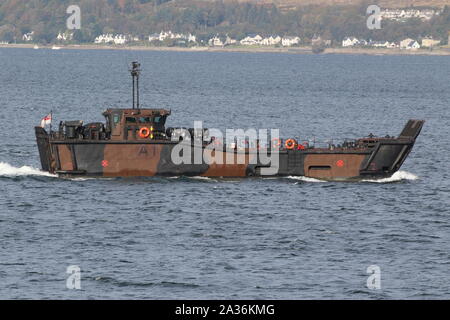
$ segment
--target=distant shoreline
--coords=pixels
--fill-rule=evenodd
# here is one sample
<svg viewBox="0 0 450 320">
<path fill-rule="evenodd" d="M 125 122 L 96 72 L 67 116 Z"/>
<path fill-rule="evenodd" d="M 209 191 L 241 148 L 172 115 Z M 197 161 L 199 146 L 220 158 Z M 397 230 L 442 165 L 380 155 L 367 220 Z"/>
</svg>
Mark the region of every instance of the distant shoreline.
<svg viewBox="0 0 450 320">
<path fill-rule="evenodd" d="M 252 53 L 278 53 L 301 54 L 313 54 L 312 50 L 310 46 L 300 47 L 241 47 L 237 46 L 221 47 L 193 47 L 189 48 L 181 47 L 164 47 L 142 46 L 125 46 L 103 45 L 97 45 L 83 44 L 81 45 L 57 45 L 62 50 L 71 50 L 75 49 L 86 50 L 115 50 L 148 51 L 162 51 L 185 52 L 229 52 Z M 380 48 L 327 48 L 323 54 L 346 54 L 369 55 L 430 55 L 445 56 L 450 55 L 450 47 L 430 50 L 421 49 L 417 50 L 407 50 Z M 0 44 L 0 48 L 24 48 L 33 49 L 35 44 Z M 53 45 L 41 46 L 38 45 L 40 49 L 52 49 Z"/>
</svg>

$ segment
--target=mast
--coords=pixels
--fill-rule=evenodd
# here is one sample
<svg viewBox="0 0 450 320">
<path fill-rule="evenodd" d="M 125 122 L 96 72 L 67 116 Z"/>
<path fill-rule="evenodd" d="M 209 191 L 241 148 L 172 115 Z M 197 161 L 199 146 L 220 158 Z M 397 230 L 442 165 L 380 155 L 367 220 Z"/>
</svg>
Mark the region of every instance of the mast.
<svg viewBox="0 0 450 320">
<path fill-rule="evenodd" d="M 141 69 L 140 68 L 140 63 L 133 61 L 132 64 L 130 72 L 132 77 L 132 96 L 133 94 L 132 100 L 133 106 L 132 104 L 132 109 L 135 109 L 135 105 L 138 110 L 140 106 L 139 97 L 139 77 Z"/>
</svg>

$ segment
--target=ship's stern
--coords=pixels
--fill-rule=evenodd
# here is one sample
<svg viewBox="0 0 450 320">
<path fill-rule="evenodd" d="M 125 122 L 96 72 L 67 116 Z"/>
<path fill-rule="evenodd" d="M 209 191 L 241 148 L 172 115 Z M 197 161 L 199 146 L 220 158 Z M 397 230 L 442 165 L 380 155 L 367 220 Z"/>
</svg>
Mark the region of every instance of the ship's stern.
<svg viewBox="0 0 450 320">
<path fill-rule="evenodd" d="M 49 135 L 44 128 L 40 127 L 36 126 L 38 127 L 35 127 L 35 131 L 37 143 L 41 164 L 42 170 L 45 171 L 49 172 L 53 172 L 52 164 L 52 160 L 50 145 L 50 137 Z"/>
</svg>

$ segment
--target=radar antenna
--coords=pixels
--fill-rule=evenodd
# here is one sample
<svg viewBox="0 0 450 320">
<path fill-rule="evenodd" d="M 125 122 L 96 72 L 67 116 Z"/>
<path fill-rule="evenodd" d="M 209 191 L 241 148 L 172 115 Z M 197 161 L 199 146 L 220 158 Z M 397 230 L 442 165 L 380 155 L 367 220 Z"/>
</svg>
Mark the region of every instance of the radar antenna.
<svg viewBox="0 0 450 320">
<path fill-rule="evenodd" d="M 132 91 L 133 97 L 132 99 L 133 103 L 132 109 L 135 109 L 135 105 L 138 110 L 140 106 L 139 99 L 139 77 L 141 69 L 140 68 L 140 63 L 133 61 L 131 67 L 130 72 L 132 77 L 133 93 Z"/>
</svg>

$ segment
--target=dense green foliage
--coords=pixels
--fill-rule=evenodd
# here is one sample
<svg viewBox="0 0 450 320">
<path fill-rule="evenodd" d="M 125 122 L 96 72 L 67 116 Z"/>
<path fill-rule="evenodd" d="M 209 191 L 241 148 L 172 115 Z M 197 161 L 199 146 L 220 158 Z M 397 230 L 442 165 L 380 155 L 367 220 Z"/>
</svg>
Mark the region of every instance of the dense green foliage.
<svg viewBox="0 0 450 320">
<path fill-rule="evenodd" d="M 0 41 L 20 42 L 24 33 L 34 31 L 35 42 L 49 43 L 54 42 L 56 35 L 66 30 L 67 7 L 72 4 L 79 4 L 82 15 L 82 28 L 74 33 L 74 42 L 92 42 L 97 35 L 104 33 L 114 33 L 133 34 L 143 38 L 154 32 L 166 30 L 196 34 L 201 39 L 207 39 L 215 33 L 226 34 L 239 39 L 250 33 L 289 35 L 297 35 L 304 39 L 310 39 L 315 35 L 320 35 L 324 38 L 340 41 L 347 36 L 354 36 L 366 39 L 396 41 L 409 37 L 417 39 L 429 35 L 447 41 L 447 35 L 450 29 L 450 6 L 445 7 L 443 14 L 428 21 L 422 21 L 418 19 L 411 19 L 405 22 L 383 21 L 381 30 L 369 30 L 366 26 L 366 10 L 368 3 L 364 2 L 356 6 L 306 6 L 284 12 L 273 6 L 263 6 L 252 3 L 245 3 L 214 1 L 208 2 L 156 0 L 3 0 L 0 4 Z"/>
</svg>

